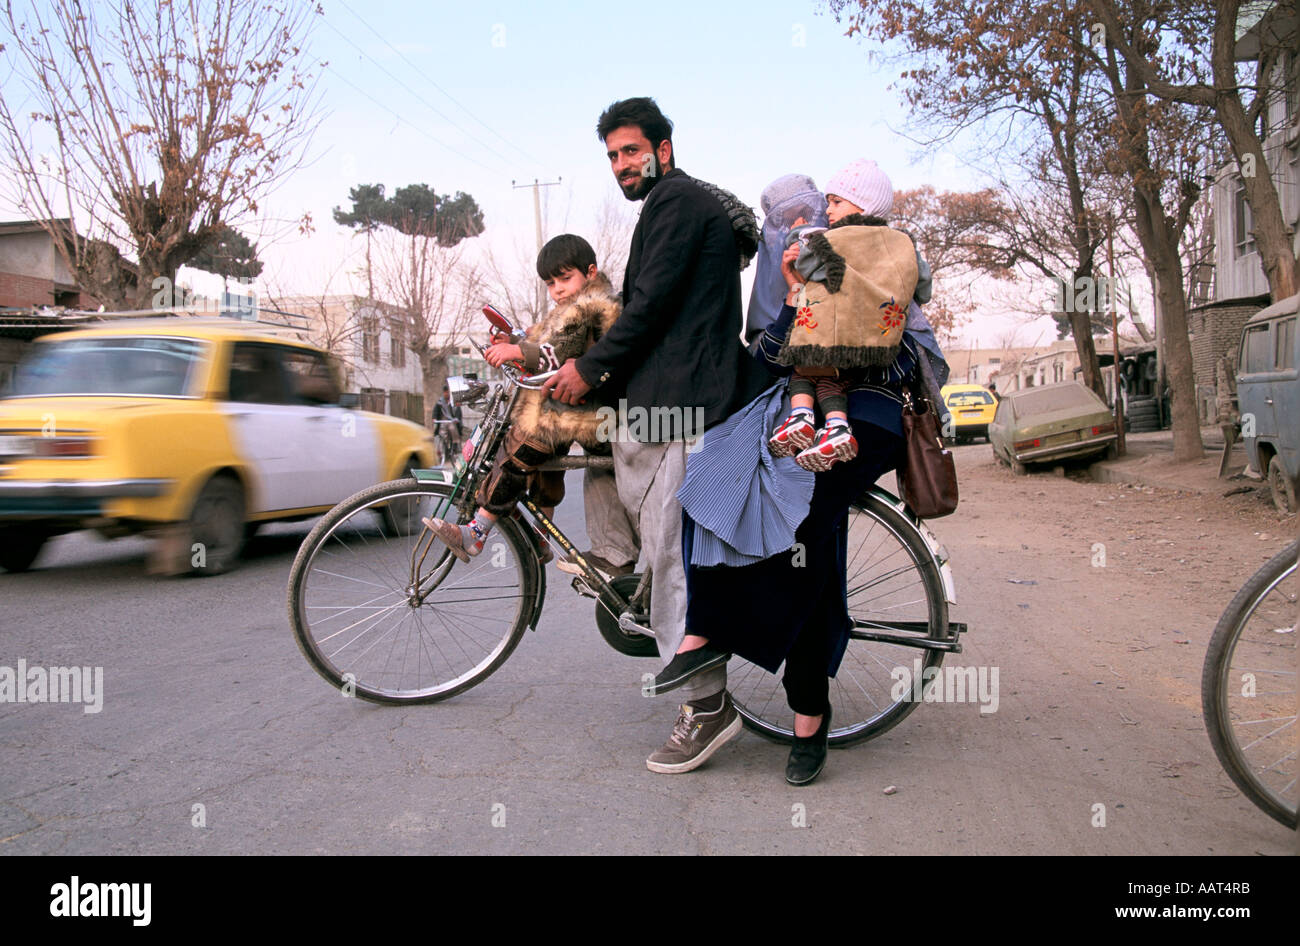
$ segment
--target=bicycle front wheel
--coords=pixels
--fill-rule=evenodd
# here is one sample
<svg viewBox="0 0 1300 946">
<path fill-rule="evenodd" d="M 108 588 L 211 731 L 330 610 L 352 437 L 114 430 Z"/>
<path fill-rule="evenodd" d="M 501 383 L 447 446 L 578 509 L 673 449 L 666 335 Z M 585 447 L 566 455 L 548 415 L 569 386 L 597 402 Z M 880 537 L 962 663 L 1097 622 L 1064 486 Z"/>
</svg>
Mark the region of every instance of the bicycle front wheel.
<svg viewBox="0 0 1300 946">
<path fill-rule="evenodd" d="M 830 680 L 832 719 L 829 744 L 842 747 L 870 739 L 895 726 L 917 706 L 913 688 L 899 683 L 905 670 L 908 679 L 942 663 L 944 651 L 872 639 L 869 634 L 881 632 L 937 641 L 950 640 L 947 602 L 939 570 L 924 539 L 910 521 L 878 496 L 867 494 L 849 510 L 846 570 L 848 609 L 855 626 L 836 677 Z M 746 725 L 763 735 L 784 743 L 792 741 L 794 720 L 779 677 L 737 656 L 728 665 L 728 688 Z"/>
<path fill-rule="evenodd" d="M 383 483 L 352 496 L 323 517 L 306 537 L 293 563 L 288 590 L 289 618 L 300 649 L 317 672 L 333 685 L 367 700 L 386 703 L 434 702 L 455 695 L 482 681 L 507 659 L 534 616 L 541 595 L 540 570 L 533 548 L 512 518 L 501 518 L 480 555 L 464 564 L 420 523 L 425 515 L 452 520 L 464 515 L 450 502 L 450 486 L 418 483 L 412 479 Z"/>
<path fill-rule="evenodd" d="M 1297 827 L 1297 705 L 1300 695 L 1297 683 L 1297 604 L 1300 582 L 1296 572 L 1299 543 L 1293 542 L 1256 572 L 1233 599 L 1221 617 L 1209 642 L 1202 679 L 1203 710 L 1211 743 L 1226 772 L 1248 798 L 1261 809 L 1289 828 Z"/>
</svg>

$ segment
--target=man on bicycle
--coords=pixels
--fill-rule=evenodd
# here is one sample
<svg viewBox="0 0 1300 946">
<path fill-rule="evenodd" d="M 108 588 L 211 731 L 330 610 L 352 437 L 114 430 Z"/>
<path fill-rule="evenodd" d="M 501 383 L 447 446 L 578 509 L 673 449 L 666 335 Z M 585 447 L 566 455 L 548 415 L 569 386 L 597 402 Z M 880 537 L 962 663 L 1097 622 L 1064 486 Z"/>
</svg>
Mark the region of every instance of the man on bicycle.
<svg viewBox="0 0 1300 946">
<path fill-rule="evenodd" d="M 738 339 L 742 318 L 739 253 L 730 218 L 719 199 L 675 166 L 670 122 L 650 97 L 613 102 L 600 117 L 597 128 L 615 177 L 627 200 L 646 201 L 633 234 L 623 288 L 624 310 L 611 329 L 583 357 L 567 360 L 543 390 L 572 405 L 597 387 L 607 404 L 623 394 L 632 437 L 639 431 L 645 442 L 619 436 L 613 444 L 617 489 L 631 517 L 638 522 L 646 565 L 653 570 L 650 618 L 664 666 L 670 661 L 685 638 L 686 589 L 681 536 L 682 514 L 676 495 L 685 475 L 686 439 L 703 431 L 684 429 L 684 419 L 702 415 L 705 428 L 719 422 L 752 399 L 769 383 Z M 740 729 L 740 719 L 726 691 L 725 655 L 718 665 L 695 675 L 681 688 L 686 697 L 669 741 L 646 761 L 651 771 L 676 773 L 695 769 Z M 646 414 L 659 422 L 644 423 Z"/>
<path fill-rule="evenodd" d="M 451 404 L 449 385 L 444 383 L 441 396 L 434 406 L 433 415 L 436 429 L 435 434 L 441 443 L 446 443 L 447 447 L 441 462 L 448 462 L 450 458 L 460 451 L 463 438 L 463 414 L 461 406 Z"/>
</svg>

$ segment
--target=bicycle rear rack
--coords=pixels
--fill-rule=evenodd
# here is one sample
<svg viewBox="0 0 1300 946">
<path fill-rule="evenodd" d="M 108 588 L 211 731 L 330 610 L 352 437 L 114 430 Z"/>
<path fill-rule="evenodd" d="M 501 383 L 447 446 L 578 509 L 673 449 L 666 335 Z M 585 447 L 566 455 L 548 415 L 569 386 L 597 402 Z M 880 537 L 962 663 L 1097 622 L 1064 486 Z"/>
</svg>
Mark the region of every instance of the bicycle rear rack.
<svg viewBox="0 0 1300 946">
<path fill-rule="evenodd" d="M 963 652 L 958 636 L 967 632 L 967 624 L 963 622 L 948 622 L 949 639 L 940 640 L 919 636 L 929 631 L 928 621 L 867 622 L 855 620 L 850 636 L 856 639 L 877 641 L 929 650 L 957 653 Z M 898 631 L 904 633 L 894 633 L 890 631 Z"/>
</svg>

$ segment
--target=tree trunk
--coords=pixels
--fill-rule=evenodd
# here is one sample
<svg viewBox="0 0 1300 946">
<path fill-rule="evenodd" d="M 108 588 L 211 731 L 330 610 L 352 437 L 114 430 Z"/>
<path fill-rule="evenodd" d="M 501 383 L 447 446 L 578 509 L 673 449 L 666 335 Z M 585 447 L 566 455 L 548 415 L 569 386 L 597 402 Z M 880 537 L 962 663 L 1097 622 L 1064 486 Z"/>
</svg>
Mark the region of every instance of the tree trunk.
<svg viewBox="0 0 1300 946">
<path fill-rule="evenodd" d="M 448 376 L 448 371 L 445 357 L 440 358 L 434 357 L 427 351 L 419 355 L 420 361 L 424 392 L 424 423 L 427 429 L 434 430 L 433 413 L 434 404 L 440 398 L 442 387 Z"/>
<path fill-rule="evenodd" d="M 1088 309 L 1080 310 L 1079 305 L 1071 305 L 1068 315 L 1083 375 L 1083 383 L 1105 401 L 1106 395 L 1098 361 L 1095 343 L 1093 335 L 1092 312 Z M 1085 285 L 1078 280 L 1092 278 L 1092 266 L 1090 265 L 1074 271 L 1074 286 Z"/>
</svg>

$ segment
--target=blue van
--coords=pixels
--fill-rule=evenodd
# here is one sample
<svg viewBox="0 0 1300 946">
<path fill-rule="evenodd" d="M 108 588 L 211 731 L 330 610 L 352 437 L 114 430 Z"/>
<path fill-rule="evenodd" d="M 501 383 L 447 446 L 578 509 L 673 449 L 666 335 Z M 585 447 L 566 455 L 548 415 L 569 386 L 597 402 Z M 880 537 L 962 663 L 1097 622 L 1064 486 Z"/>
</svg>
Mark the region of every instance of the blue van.
<svg viewBox="0 0 1300 946">
<path fill-rule="evenodd" d="M 1250 464 L 1268 479 L 1275 504 L 1284 512 L 1296 512 L 1297 481 L 1300 477 L 1300 335 L 1297 331 L 1297 313 L 1300 308 L 1300 293 L 1272 305 L 1252 317 L 1243 328 L 1237 379 L 1238 405 L 1242 420 L 1242 433 Z"/>
</svg>

